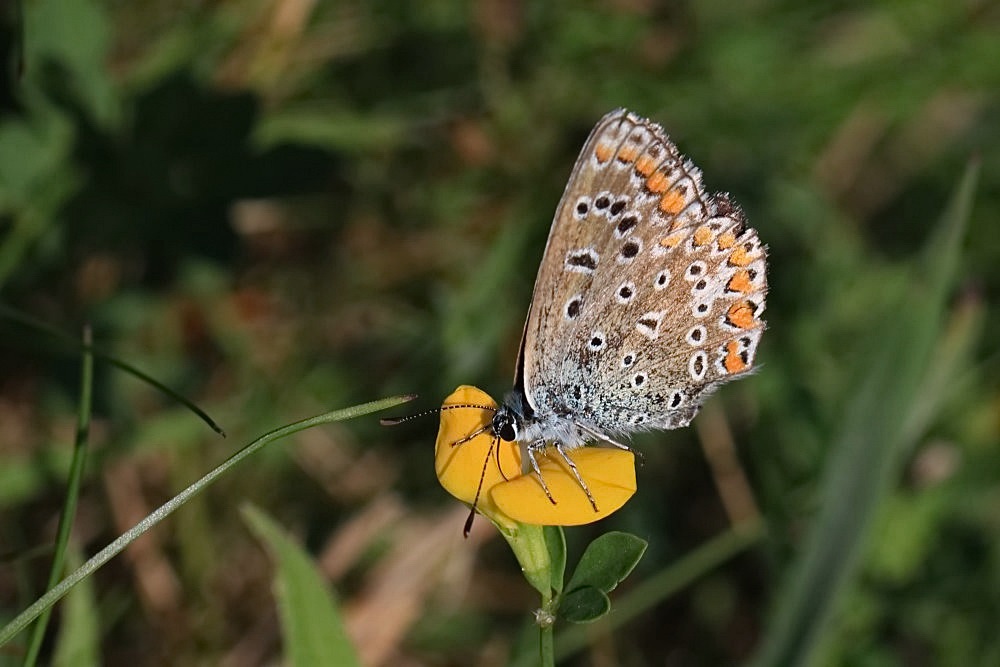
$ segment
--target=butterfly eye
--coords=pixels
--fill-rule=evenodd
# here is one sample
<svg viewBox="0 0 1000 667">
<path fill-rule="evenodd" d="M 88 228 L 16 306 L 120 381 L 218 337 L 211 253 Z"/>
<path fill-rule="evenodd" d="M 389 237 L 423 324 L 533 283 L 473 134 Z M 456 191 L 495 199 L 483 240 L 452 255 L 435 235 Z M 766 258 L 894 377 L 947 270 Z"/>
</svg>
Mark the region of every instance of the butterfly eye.
<svg viewBox="0 0 1000 667">
<path fill-rule="evenodd" d="M 518 430 L 516 420 L 511 412 L 502 406 L 495 414 L 492 421 L 493 432 L 502 440 L 508 442 L 516 441 L 518 436 Z"/>
</svg>

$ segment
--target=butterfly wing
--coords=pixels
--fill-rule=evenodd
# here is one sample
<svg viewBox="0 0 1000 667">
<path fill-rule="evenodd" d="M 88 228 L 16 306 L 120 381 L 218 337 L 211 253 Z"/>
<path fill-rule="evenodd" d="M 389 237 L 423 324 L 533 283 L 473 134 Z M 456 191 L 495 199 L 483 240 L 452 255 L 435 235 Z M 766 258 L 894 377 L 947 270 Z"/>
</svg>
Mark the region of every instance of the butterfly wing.
<svg viewBox="0 0 1000 667">
<path fill-rule="evenodd" d="M 560 415 L 606 433 L 625 433 L 641 428 L 674 428 L 688 423 L 709 390 L 750 370 L 765 323 L 762 318 L 766 293 L 766 252 L 755 231 L 747 226 L 742 211 L 725 196 L 704 193 L 699 170 L 680 153 L 658 125 L 620 109 L 604 117 L 594 129 L 583 148 L 557 210 L 536 281 L 522 344 L 520 373 L 525 396 L 536 413 Z"/>
</svg>

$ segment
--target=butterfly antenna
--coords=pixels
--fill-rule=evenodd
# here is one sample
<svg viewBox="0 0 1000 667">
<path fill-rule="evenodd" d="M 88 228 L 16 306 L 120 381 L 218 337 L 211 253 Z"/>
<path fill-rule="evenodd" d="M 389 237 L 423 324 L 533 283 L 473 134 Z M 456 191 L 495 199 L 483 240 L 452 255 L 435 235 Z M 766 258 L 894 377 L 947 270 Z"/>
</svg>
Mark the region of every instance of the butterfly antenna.
<svg viewBox="0 0 1000 667">
<path fill-rule="evenodd" d="M 503 470 L 502 465 L 500 448 L 498 445 L 493 451 L 494 460 L 501 475 L 505 481 L 510 481 L 510 478 L 508 478 Z"/>
<path fill-rule="evenodd" d="M 475 507 L 473 507 L 464 525 L 463 532 L 463 536 L 467 539 L 470 533 L 476 513 Z"/>
<path fill-rule="evenodd" d="M 477 430 L 458 440 L 450 444 L 450 447 L 455 447 L 470 441 L 476 437 L 491 429 L 491 423 L 483 426 Z"/>
<path fill-rule="evenodd" d="M 490 449 L 485 458 L 474 498 L 472 505 L 470 514 L 465 523 L 463 531 L 463 535 L 466 539 L 470 532 L 476 512 L 478 502 L 484 482 L 486 469 L 495 450 L 500 450 L 497 446 L 498 438 L 494 437 L 491 441 Z"/>
<path fill-rule="evenodd" d="M 384 426 L 393 426 L 418 418 L 438 413 L 440 409 L 433 409 L 424 411 L 410 415 L 398 417 L 386 417 L 380 418 L 380 424 Z"/>
<path fill-rule="evenodd" d="M 464 404 L 458 404 L 456 405 L 449 405 L 405 416 L 397 417 L 384 417 L 380 419 L 380 424 L 384 426 L 393 426 L 418 418 L 442 412 L 442 411 L 463 408 L 470 408 L 481 409 L 495 412 L 496 408 L 484 405 Z"/>
</svg>

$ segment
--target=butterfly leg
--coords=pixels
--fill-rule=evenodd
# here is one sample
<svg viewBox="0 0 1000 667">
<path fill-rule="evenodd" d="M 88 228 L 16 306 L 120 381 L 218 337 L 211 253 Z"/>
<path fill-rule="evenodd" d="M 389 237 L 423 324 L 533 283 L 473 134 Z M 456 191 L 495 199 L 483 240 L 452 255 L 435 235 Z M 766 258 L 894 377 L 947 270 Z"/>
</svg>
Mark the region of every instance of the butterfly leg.
<svg viewBox="0 0 1000 667">
<path fill-rule="evenodd" d="M 576 480 L 585 493 L 591 505 L 595 512 L 599 511 L 591 492 L 579 472 L 577 466 L 573 460 L 569 457 L 564 448 L 564 444 L 556 442 L 554 446 L 557 451 L 570 468 Z"/>
<path fill-rule="evenodd" d="M 577 423 L 576 426 L 582 431 L 596 440 L 600 440 L 622 450 L 631 452 L 641 464 L 644 460 L 643 454 L 639 451 L 623 443 L 619 442 L 600 432 L 585 425 Z"/>
<path fill-rule="evenodd" d="M 575 423 L 575 426 L 595 440 L 600 440 L 612 445 L 617 448 L 627 451 L 636 452 L 631 447 L 615 440 L 597 430 L 580 423 Z"/>
<path fill-rule="evenodd" d="M 557 504 L 550 491 L 539 468 L 536 458 L 536 452 L 545 449 L 545 444 L 544 439 L 530 444 L 526 447 L 528 457 L 532 468 L 545 494 L 553 505 Z"/>
</svg>

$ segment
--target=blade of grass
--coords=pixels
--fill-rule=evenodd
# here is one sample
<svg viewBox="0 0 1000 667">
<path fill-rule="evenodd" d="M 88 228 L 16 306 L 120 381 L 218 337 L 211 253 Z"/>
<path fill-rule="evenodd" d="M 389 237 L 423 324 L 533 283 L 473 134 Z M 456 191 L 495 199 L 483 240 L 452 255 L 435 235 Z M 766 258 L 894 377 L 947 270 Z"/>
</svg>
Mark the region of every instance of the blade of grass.
<svg viewBox="0 0 1000 667">
<path fill-rule="evenodd" d="M 88 579 L 83 581 L 68 594 L 62 603 L 57 639 L 52 651 L 51 663 L 52 667 L 97 667 L 102 664 L 100 658 L 100 647 L 101 625 L 109 625 L 106 610 L 99 610 L 94 579 Z M 83 556 L 74 544 L 68 550 L 66 568 L 77 568 L 83 561 Z"/>
<path fill-rule="evenodd" d="M 92 341 L 92 332 L 90 326 L 85 326 L 82 337 L 84 350 L 81 364 L 80 397 L 73 454 L 68 479 L 67 489 L 57 531 L 54 554 L 46 589 L 50 589 L 55 586 L 64 570 L 67 549 L 71 530 L 76 514 L 81 482 L 87 459 L 92 399 L 93 373 L 93 354 L 90 348 Z M 52 610 L 51 606 L 41 614 L 31 633 L 28 649 L 23 662 L 26 667 L 33 667 L 37 659 Z"/>
<path fill-rule="evenodd" d="M 969 164 L 928 246 L 926 258 L 921 262 L 913 290 L 888 317 L 885 326 L 878 328 L 874 363 L 846 413 L 842 430 L 832 446 L 831 462 L 824 478 L 820 513 L 778 606 L 770 628 L 753 663 L 759 667 L 810 664 L 845 588 L 850 584 L 863 554 L 872 520 L 897 479 L 905 456 L 928 421 L 926 392 L 941 392 L 941 387 L 928 384 L 936 377 L 931 361 L 943 324 L 947 296 L 954 279 L 978 173 L 978 164 Z"/>
<path fill-rule="evenodd" d="M 360 665 L 356 652 L 348 636 L 334 596 L 307 553 L 271 518 L 253 505 L 247 504 L 241 508 L 243 516 L 259 539 L 266 544 L 275 562 L 274 587 L 281 619 L 285 658 L 291 666 L 332 665 L 351 667 Z"/>
<path fill-rule="evenodd" d="M 0 316 L 11 321 L 51 336 L 74 352 L 89 352 L 97 358 L 118 368 L 149 384 L 165 395 L 188 408 L 217 433 L 225 437 L 225 431 L 203 410 L 191 401 L 149 375 L 128 363 L 91 344 L 83 344 L 74 337 L 53 326 L 10 307 L 0 303 Z"/>
<path fill-rule="evenodd" d="M 320 425 L 351 419 L 397 406 L 411 400 L 413 395 L 388 398 L 326 413 L 289 424 L 264 434 L 234 454 L 228 459 L 165 503 L 108 545 L 40 598 L 0 630 L 0 646 L 4 645 L 32 621 L 66 594 L 74 585 L 94 572 L 136 539 L 164 519 L 238 463 L 270 443 L 300 431 Z"/>
</svg>

